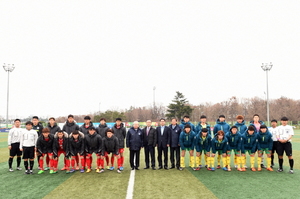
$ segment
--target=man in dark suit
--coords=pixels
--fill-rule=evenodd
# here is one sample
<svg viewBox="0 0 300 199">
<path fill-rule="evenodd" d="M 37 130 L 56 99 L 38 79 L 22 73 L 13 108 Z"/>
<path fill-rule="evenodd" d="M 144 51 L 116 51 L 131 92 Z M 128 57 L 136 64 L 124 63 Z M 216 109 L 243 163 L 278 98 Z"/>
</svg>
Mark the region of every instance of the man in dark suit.
<svg viewBox="0 0 300 199">
<path fill-rule="evenodd" d="M 147 120 L 146 123 L 146 127 L 142 130 L 143 134 L 143 143 L 145 155 L 145 161 L 146 167 L 143 169 L 149 169 L 149 153 L 151 157 L 151 166 L 154 171 L 155 169 L 155 149 L 154 151 L 157 141 L 157 136 L 156 129 L 151 126 L 152 123 L 151 120 Z"/>
<path fill-rule="evenodd" d="M 157 169 L 162 169 L 162 151 L 164 154 L 164 169 L 168 169 L 168 148 L 170 145 L 171 130 L 169 127 L 165 126 L 165 119 L 161 118 L 163 119 L 160 119 L 160 126 L 156 128 L 157 132 L 157 138 L 158 154 L 158 158 L 159 168 Z"/>
<path fill-rule="evenodd" d="M 170 152 L 170 157 L 171 165 L 170 169 L 171 169 L 175 168 L 175 160 L 174 155 L 176 158 L 176 167 L 178 170 L 180 166 L 180 150 L 179 137 L 182 130 L 178 124 L 177 125 L 177 120 L 176 118 L 172 118 L 171 123 L 169 126 L 171 130 L 171 135 Z M 175 154 L 176 152 L 176 156 Z"/>
</svg>

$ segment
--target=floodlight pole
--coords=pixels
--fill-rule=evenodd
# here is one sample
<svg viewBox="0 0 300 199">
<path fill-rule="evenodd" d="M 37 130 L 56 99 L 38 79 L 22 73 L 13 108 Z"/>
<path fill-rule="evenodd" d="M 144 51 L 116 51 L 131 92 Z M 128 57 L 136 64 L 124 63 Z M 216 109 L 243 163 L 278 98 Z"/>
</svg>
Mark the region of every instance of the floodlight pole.
<svg viewBox="0 0 300 199">
<path fill-rule="evenodd" d="M 265 72 L 266 70 L 266 77 L 267 93 L 267 123 L 268 127 L 270 125 L 269 112 L 269 96 L 268 81 L 268 72 L 272 69 L 273 65 L 271 61 L 270 64 L 266 63 L 262 63 L 261 69 L 262 68 Z"/>
<path fill-rule="evenodd" d="M 9 73 L 13 71 L 15 67 L 14 64 L 7 64 L 7 66 L 4 62 L 3 66 L 4 70 L 8 73 L 7 86 L 7 105 L 6 120 L 6 129 L 8 129 L 8 120 L 9 104 Z"/>
</svg>

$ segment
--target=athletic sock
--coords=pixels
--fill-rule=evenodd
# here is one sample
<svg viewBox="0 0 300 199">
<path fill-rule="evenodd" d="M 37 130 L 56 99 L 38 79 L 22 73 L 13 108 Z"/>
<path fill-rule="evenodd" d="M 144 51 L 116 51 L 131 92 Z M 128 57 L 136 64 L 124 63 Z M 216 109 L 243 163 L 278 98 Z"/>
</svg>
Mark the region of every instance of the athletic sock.
<svg viewBox="0 0 300 199">
<path fill-rule="evenodd" d="M 79 158 L 77 154 L 75 157 L 75 159 L 78 166 L 79 164 Z"/>
<path fill-rule="evenodd" d="M 117 161 L 118 167 L 118 169 L 121 167 L 122 159 L 120 158 L 119 157 Z M 102 160 L 101 158 L 100 161 Z"/>
<path fill-rule="evenodd" d="M 44 171 L 44 160 L 42 156 L 41 156 L 39 161 L 39 165 L 42 171 L 43 169 Z M 32 167 L 31 166 L 31 168 L 32 168 Z"/>
<path fill-rule="evenodd" d="M 240 159 L 241 163 L 240 161 L 241 165 L 242 166 L 240 167 L 245 168 L 246 164 L 246 157 L 245 156 L 241 156 Z"/>
<path fill-rule="evenodd" d="M 274 155 L 271 155 L 271 165 L 275 164 L 274 163 Z"/>
<path fill-rule="evenodd" d="M 46 160 L 46 166 L 49 167 L 50 161 L 49 155 L 47 153 Z"/>
<path fill-rule="evenodd" d="M 109 156 L 108 155 L 106 156 L 105 157 L 107 165 L 108 167 L 109 165 Z"/>
<path fill-rule="evenodd" d="M 230 158 L 232 158 L 230 156 L 227 156 L 226 160 L 227 162 L 226 162 L 227 164 L 226 164 L 228 166 L 228 168 L 230 168 Z M 235 159 L 237 159 L 235 158 Z M 236 161 L 236 160 L 235 161 Z M 236 162 L 235 162 L 236 163 Z"/>
<path fill-rule="evenodd" d="M 237 165 L 238 163 L 237 159 L 239 158 L 235 155 L 234 156 L 234 165 Z"/>
<path fill-rule="evenodd" d="M 255 157 L 251 157 L 250 155 L 250 158 L 251 168 L 254 168 L 255 161 Z"/>
<path fill-rule="evenodd" d="M 227 157 L 222 157 L 223 167 L 226 167 L 227 163 Z"/>
<path fill-rule="evenodd" d="M 34 160 L 31 161 L 30 159 L 30 170 L 33 170 L 34 162 Z"/>
<path fill-rule="evenodd" d="M 124 161 L 124 157 L 125 156 L 121 157 L 121 164 L 123 167 Z"/>
<path fill-rule="evenodd" d="M 279 159 L 278 162 L 279 160 L 279 168 L 282 169 L 283 169 L 282 164 L 283 166 L 283 159 Z"/>
<path fill-rule="evenodd" d="M 258 156 L 257 161 L 258 168 L 261 168 L 261 165 L 262 159 L 263 158 L 259 157 Z"/>
<path fill-rule="evenodd" d="M 267 157 L 267 168 L 270 168 L 271 166 L 271 157 Z"/>
<path fill-rule="evenodd" d="M 112 155 L 111 160 L 111 164 L 113 168 L 114 166 L 114 156 Z"/>
<path fill-rule="evenodd" d="M 104 166 L 104 159 L 100 159 L 100 168 L 102 168 L 103 170 Z"/>
<path fill-rule="evenodd" d="M 205 165 L 208 165 L 208 158 L 205 154 L 204 158 L 205 160 Z M 200 159 L 200 164 L 201 162 L 201 157 Z"/>
<path fill-rule="evenodd" d="M 219 153 L 217 158 L 218 160 L 218 165 L 222 164 L 221 163 L 221 155 Z"/>
<path fill-rule="evenodd" d="M 25 161 L 24 159 L 24 166 L 27 171 L 28 169 L 28 161 Z"/>
<path fill-rule="evenodd" d="M 20 167 L 21 161 L 21 157 L 17 157 L 17 167 Z"/>
<path fill-rule="evenodd" d="M 213 157 L 211 157 L 211 167 L 214 167 L 215 163 L 215 158 Z"/>
<path fill-rule="evenodd" d="M 82 169 L 84 169 L 85 165 L 85 160 L 83 156 L 80 157 L 81 161 Z"/>
<path fill-rule="evenodd" d="M 294 160 L 293 159 L 289 159 L 289 161 L 290 169 L 293 170 Z"/>
<path fill-rule="evenodd" d="M 9 166 L 9 168 L 12 168 L 13 158 L 9 158 L 8 162 Z"/>
<path fill-rule="evenodd" d="M 239 156 L 235 157 L 236 161 L 235 165 L 237 165 L 237 168 L 240 169 L 241 167 L 241 158 L 243 157 L 237 157 Z"/>
<path fill-rule="evenodd" d="M 184 161 L 185 157 L 181 157 L 180 160 L 180 165 L 183 169 L 185 166 Z"/>
<path fill-rule="evenodd" d="M 71 165 L 73 169 L 75 166 L 75 157 L 72 157 L 71 161 Z"/>
<path fill-rule="evenodd" d="M 194 167 L 195 165 L 195 160 L 194 156 L 191 156 L 190 159 L 191 162 L 190 163 L 191 165 L 189 166 Z"/>
<path fill-rule="evenodd" d="M 201 163 L 200 164 L 201 156 L 197 157 L 199 156 L 196 156 L 196 164 L 197 168 Z"/>
</svg>

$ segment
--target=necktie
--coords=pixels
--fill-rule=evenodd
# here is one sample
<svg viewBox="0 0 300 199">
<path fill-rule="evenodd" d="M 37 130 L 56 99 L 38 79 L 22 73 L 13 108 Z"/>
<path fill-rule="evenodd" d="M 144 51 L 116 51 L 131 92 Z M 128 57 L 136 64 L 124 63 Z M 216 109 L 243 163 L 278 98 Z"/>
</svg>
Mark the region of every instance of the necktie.
<svg viewBox="0 0 300 199">
<path fill-rule="evenodd" d="M 147 127 L 147 137 L 149 133 L 149 127 Z"/>
</svg>

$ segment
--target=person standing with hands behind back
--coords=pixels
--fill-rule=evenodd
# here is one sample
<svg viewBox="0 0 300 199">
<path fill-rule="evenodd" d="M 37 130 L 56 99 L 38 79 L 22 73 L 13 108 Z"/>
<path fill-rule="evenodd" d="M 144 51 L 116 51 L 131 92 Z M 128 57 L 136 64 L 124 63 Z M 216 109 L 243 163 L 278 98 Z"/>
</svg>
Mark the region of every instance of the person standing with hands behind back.
<svg viewBox="0 0 300 199">
<path fill-rule="evenodd" d="M 157 132 L 157 136 L 158 152 L 158 160 L 159 168 L 157 169 L 162 169 L 162 151 L 164 154 L 164 169 L 168 170 L 168 149 L 170 145 L 171 135 L 171 130 L 169 127 L 165 126 L 165 119 L 161 118 L 163 119 L 160 119 L 160 126 L 156 128 Z"/>
</svg>

